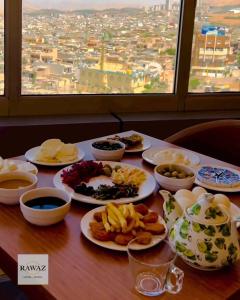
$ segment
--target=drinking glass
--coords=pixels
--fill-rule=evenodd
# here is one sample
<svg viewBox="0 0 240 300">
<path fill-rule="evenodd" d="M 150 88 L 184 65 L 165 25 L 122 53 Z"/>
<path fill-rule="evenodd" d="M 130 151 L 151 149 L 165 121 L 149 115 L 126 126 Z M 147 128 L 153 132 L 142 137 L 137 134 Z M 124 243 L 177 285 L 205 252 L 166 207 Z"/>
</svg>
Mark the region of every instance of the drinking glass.
<svg viewBox="0 0 240 300">
<path fill-rule="evenodd" d="M 182 288 L 184 272 L 173 264 L 175 260 L 177 255 L 171 248 L 168 242 L 164 240 L 158 244 L 150 248 L 140 249 L 140 245 L 136 243 L 135 239 L 129 242 L 127 251 L 128 255 L 130 268 L 135 281 L 135 289 L 140 293 L 146 296 L 155 296 L 160 295 L 166 291 L 172 294 L 178 293 Z"/>
</svg>

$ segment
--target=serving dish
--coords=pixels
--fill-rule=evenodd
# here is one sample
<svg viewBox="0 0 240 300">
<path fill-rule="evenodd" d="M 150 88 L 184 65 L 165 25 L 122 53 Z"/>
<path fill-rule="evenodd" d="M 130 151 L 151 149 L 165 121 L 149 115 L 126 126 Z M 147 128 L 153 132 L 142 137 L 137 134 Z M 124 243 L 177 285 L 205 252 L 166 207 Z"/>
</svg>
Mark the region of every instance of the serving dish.
<svg viewBox="0 0 240 300">
<path fill-rule="evenodd" d="M 17 171 L 26 172 L 30 172 L 36 175 L 38 172 L 38 171 L 37 167 L 33 164 L 32 163 L 20 160 L 10 159 L 4 159 L 3 161 L 7 162 L 7 164 L 10 164 L 9 168 L 6 169 L 4 165 L 0 170 L 0 173 L 6 172 Z"/>
<path fill-rule="evenodd" d="M 5 188 L 0 188 L 0 203 L 11 205 L 18 204 L 20 196 L 25 192 L 32 189 L 36 187 L 38 180 L 37 176 L 29 172 L 11 171 L 10 172 L 6 172 L 0 173 L 0 182 L 3 182 L 9 180 L 24 180 L 29 182 L 30 184 L 28 185 L 16 188 L 9 188 L 11 189 Z"/>
<path fill-rule="evenodd" d="M 142 140 L 141 144 L 135 146 L 127 147 L 125 148 L 125 152 L 128 153 L 135 153 L 142 152 L 150 148 L 151 147 L 151 143 L 149 139 L 145 138 L 142 136 L 138 134 L 133 134 L 127 135 L 123 133 L 119 133 L 117 136 L 121 138 L 133 136 L 132 135 L 140 136 L 142 139 Z M 111 139 L 115 137 L 113 136 L 109 138 Z"/>
<path fill-rule="evenodd" d="M 195 167 L 196 166 L 200 163 L 200 159 L 197 155 L 190 151 L 181 149 L 173 148 L 153 147 L 143 152 L 142 155 L 143 159 L 149 163 L 154 165 L 158 165 L 162 163 L 168 163 L 185 164 L 189 166 Z"/>
<path fill-rule="evenodd" d="M 106 161 L 96 161 L 99 163 L 108 164 L 113 168 L 117 166 L 123 167 L 131 169 L 136 169 L 141 171 L 145 174 L 146 178 L 139 188 L 138 196 L 125 198 L 104 200 L 99 200 L 94 198 L 90 196 L 86 196 L 78 193 L 75 193 L 73 189 L 62 182 L 61 174 L 63 173 L 63 170 L 68 170 L 71 166 L 66 167 L 61 170 L 57 172 L 53 179 L 53 182 L 56 187 L 64 190 L 68 192 L 74 200 L 91 204 L 104 205 L 111 202 L 120 203 L 126 203 L 135 202 L 145 198 L 151 195 L 155 189 L 156 185 L 156 182 L 154 178 L 151 174 L 144 170 L 135 166 L 129 164 L 116 162 Z M 104 176 L 99 176 L 97 177 L 91 178 L 88 184 L 96 188 L 101 184 L 105 184 L 112 185 L 111 178 Z"/>
<path fill-rule="evenodd" d="M 240 190 L 240 184 L 236 186 L 231 187 L 217 186 L 204 182 L 200 181 L 196 175 L 195 183 L 200 186 L 201 186 L 210 190 L 224 192 L 239 192 Z M 227 167 L 224 167 L 216 165 L 208 165 L 208 167 L 212 167 L 221 168 L 231 171 L 240 176 L 240 171 L 239 171 L 236 169 L 231 168 Z M 202 165 L 201 167 L 203 167 Z"/>
<path fill-rule="evenodd" d="M 172 164 L 168 164 L 164 163 L 159 165 L 154 168 L 154 174 L 155 178 L 162 188 L 172 191 L 176 191 L 180 189 L 190 189 L 192 186 L 195 180 L 195 176 L 194 171 L 193 169 L 187 166 L 183 165 Z M 169 168 L 173 170 L 179 170 L 185 172 L 185 174 L 191 174 L 192 176 L 184 178 L 175 178 L 165 176 L 159 173 L 159 170 L 163 170 L 167 168 Z"/>
<path fill-rule="evenodd" d="M 36 158 L 35 158 L 40 149 L 40 146 L 38 146 L 33 148 L 32 148 L 28 150 L 25 154 L 25 158 L 29 161 L 35 164 L 45 166 L 50 166 L 54 167 L 70 165 L 71 164 L 79 161 L 83 159 L 85 155 L 85 154 L 82 150 L 78 148 L 78 155 L 76 159 L 71 161 L 54 163 L 48 162 L 44 162 L 36 160 Z"/>
<path fill-rule="evenodd" d="M 71 201 L 71 197 L 65 191 L 54 188 L 48 187 L 43 187 L 28 191 L 21 195 L 20 200 L 20 208 L 23 215 L 26 220 L 31 223 L 35 225 L 42 226 L 46 226 L 54 224 L 62 221 L 68 212 L 70 208 Z M 32 208 L 24 204 L 31 200 L 38 198 L 43 198 L 45 197 L 56 197 L 60 199 L 64 200 L 65 204 L 61 206 L 54 208 L 45 210 L 41 209 Z"/>
<path fill-rule="evenodd" d="M 89 240 L 93 243 L 99 246 L 109 249 L 119 251 L 127 251 L 127 246 L 120 245 L 115 243 L 116 242 L 108 241 L 100 241 L 94 238 L 91 233 L 89 225 L 93 220 L 93 217 L 96 212 L 99 212 L 103 210 L 103 206 L 100 206 L 90 211 L 83 216 L 81 220 L 80 226 L 82 234 Z M 136 244 L 136 249 L 146 249 L 151 247 L 157 244 L 163 240 L 167 235 L 167 228 L 165 222 L 161 216 L 159 216 L 159 222 L 163 224 L 165 227 L 165 232 L 161 235 L 157 235 L 153 236 L 153 238 L 150 244 L 146 245 L 144 245 Z"/>
<path fill-rule="evenodd" d="M 107 139 L 100 139 L 98 140 L 97 140 L 91 144 L 91 151 L 96 160 L 115 161 L 120 161 L 122 158 L 125 151 L 125 144 L 121 142 L 113 140 Z M 97 145 L 102 144 L 116 145 L 120 148 L 112 150 L 106 150 L 98 148 L 95 147 L 96 143 Z"/>
</svg>

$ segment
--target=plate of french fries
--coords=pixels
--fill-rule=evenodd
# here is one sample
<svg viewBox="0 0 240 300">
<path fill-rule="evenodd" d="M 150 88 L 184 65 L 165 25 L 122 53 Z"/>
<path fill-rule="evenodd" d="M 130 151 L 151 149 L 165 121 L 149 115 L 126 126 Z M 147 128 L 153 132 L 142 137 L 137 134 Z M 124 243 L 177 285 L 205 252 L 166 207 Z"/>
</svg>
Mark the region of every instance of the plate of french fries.
<svg viewBox="0 0 240 300">
<path fill-rule="evenodd" d="M 132 239 L 136 239 L 136 249 L 146 249 L 155 245 L 167 237 L 167 229 L 166 224 L 162 217 L 158 213 L 151 210 L 145 205 L 141 203 L 142 204 L 133 205 L 133 203 L 127 204 L 121 204 L 109 203 L 105 206 L 97 207 L 84 215 L 81 221 L 81 232 L 90 241 L 102 247 L 113 250 L 122 251 L 127 251 L 127 245 Z"/>
</svg>

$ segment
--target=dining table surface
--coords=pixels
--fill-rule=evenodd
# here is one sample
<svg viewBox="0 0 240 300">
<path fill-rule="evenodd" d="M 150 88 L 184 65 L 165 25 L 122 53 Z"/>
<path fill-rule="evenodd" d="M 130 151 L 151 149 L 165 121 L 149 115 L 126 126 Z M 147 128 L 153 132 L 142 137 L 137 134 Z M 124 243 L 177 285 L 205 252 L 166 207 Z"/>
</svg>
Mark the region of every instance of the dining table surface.
<svg viewBox="0 0 240 300">
<path fill-rule="evenodd" d="M 18 205 L 11 206 L 0 204 L 0 267 L 17 285 L 17 273 L 18 267 L 17 262 L 18 254 L 49 254 L 49 285 L 25 285 L 19 286 L 30 299 L 39 300 L 51 299 L 64 300 L 129 300 L 146 299 L 148 298 L 136 292 L 128 263 L 127 252 L 109 250 L 94 244 L 83 236 L 80 225 L 81 217 L 97 206 L 72 200 L 70 211 L 62 222 L 54 225 L 43 227 L 30 224 L 23 217 Z M 155 299 L 209 300 L 228 299 L 240 299 L 240 261 L 230 267 L 215 271 L 202 271 L 190 267 L 178 257 L 175 264 L 184 271 L 183 289 L 176 295 L 165 293 Z M 53 176 L 62 168 L 38 166 L 38 187 L 53 187 Z M 128 163 L 141 168 L 153 174 L 154 166 L 144 161 L 141 152 L 137 153 L 125 153 L 121 162 Z M 144 204 L 163 215 L 163 200 L 158 192 L 160 188 L 158 184 L 153 194 L 139 202 Z M 200 158 L 202 164 L 212 164 L 234 168 L 240 171 L 240 168 L 204 155 L 197 153 Z M 164 141 L 143 134 L 137 133 L 150 141 L 152 146 L 159 146 L 163 148 L 180 148 Z M 79 148 L 85 152 L 84 160 L 93 160 L 90 147 L 93 139 L 77 143 Z M 230 200 L 240 207 L 240 192 L 235 193 L 228 193 Z M 128 131 L 123 134 L 128 135 L 138 132 Z M 24 155 L 13 159 L 25 160 Z"/>
</svg>

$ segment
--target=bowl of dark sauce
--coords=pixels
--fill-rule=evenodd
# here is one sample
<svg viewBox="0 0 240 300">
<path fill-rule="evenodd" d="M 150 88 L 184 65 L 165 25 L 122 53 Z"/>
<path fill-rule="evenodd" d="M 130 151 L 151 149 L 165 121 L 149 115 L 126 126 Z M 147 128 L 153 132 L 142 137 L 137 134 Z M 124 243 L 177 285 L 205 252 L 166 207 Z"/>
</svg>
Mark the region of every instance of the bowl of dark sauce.
<svg viewBox="0 0 240 300">
<path fill-rule="evenodd" d="M 125 146 L 122 142 L 109 139 L 108 140 L 104 139 L 106 140 L 98 140 L 92 143 L 91 146 L 91 151 L 96 160 L 115 161 L 120 161 L 125 151 Z"/>
<path fill-rule="evenodd" d="M 23 194 L 20 199 L 20 208 L 23 215 L 26 220 L 31 223 L 36 225 L 43 226 L 51 225 L 59 222 L 64 219 L 70 208 L 71 199 L 70 195 L 66 192 L 62 190 L 55 188 L 45 187 L 47 188 L 40 188 L 34 189 Z"/>
</svg>

